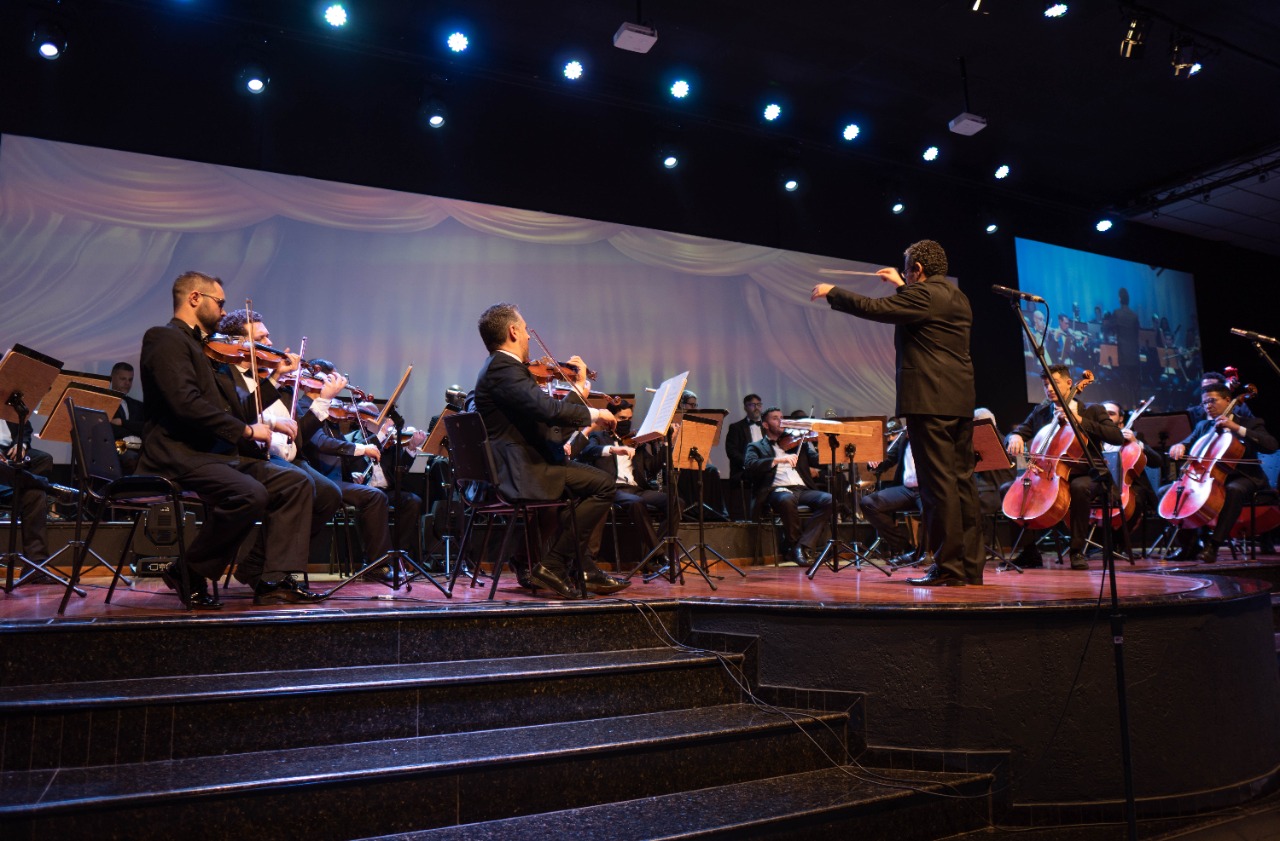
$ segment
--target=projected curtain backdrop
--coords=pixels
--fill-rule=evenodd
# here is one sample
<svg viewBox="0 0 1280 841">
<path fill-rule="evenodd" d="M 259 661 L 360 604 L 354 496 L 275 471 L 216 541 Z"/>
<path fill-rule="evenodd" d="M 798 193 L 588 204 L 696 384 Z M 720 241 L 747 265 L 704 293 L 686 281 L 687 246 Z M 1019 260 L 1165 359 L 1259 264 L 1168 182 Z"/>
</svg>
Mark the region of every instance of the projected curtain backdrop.
<svg viewBox="0 0 1280 841">
<path fill-rule="evenodd" d="M 598 389 L 634 393 L 686 369 L 703 407 L 729 409 L 731 420 L 741 416 L 741 396 L 754 391 L 768 404 L 849 415 L 887 414 L 894 408 L 892 328 L 853 319 L 807 300 L 819 267 L 877 268 L 867 264 L 537 212 L 8 136 L 0 140 L 0 349 L 18 342 L 60 359 L 71 369 L 105 373 L 116 360 L 136 362 L 143 331 L 171 317 L 170 284 L 180 272 L 194 268 L 223 278 L 231 307 L 251 296 L 278 345 L 297 349 L 301 335 L 308 335 L 307 356 L 330 358 L 361 387 L 386 397 L 408 364 L 416 366 L 402 405 L 409 423 L 422 424 L 443 405 L 443 391 L 453 382 L 469 388 L 486 354 L 474 326 L 480 312 L 494 301 L 514 301 L 559 358 L 580 354 L 600 373 Z M 892 290 L 872 278 L 851 278 L 842 285 L 874 296 Z"/>
</svg>

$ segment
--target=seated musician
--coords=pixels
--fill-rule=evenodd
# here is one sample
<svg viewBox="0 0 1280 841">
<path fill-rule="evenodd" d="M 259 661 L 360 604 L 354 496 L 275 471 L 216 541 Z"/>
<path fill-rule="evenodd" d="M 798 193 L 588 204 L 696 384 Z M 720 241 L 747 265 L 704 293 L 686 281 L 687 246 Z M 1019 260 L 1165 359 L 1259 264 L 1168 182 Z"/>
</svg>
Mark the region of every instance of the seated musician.
<svg viewBox="0 0 1280 841">
<path fill-rule="evenodd" d="M 647 513 L 647 507 L 663 512 L 664 522 L 661 531 L 666 532 L 665 514 L 667 505 L 667 494 L 657 488 L 655 477 L 659 468 L 655 462 L 653 445 L 646 444 L 638 449 L 623 442 L 630 435 L 634 407 L 624 399 L 620 404 L 610 407 L 617 420 L 616 430 L 597 430 L 590 432 L 587 444 L 578 456 L 579 460 L 595 466 L 611 476 L 615 483 L 614 504 L 626 510 L 632 522 L 641 535 L 640 548 L 642 558 L 657 545 L 658 535 Z M 598 560 L 606 520 L 601 520 L 590 539 L 591 558 Z"/>
<path fill-rule="evenodd" d="M 1280 446 L 1260 417 L 1223 414 L 1231 401 L 1231 390 L 1223 383 L 1204 388 L 1202 403 L 1208 417 L 1198 422 L 1186 438 L 1169 449 L 1169 457 L 1176 461 L 1182 459 L 1197 441 L 1211 432 L 1227 430 L 1242 442 L 1244 451 L 1235 464 L 1223 464 L 1227 471 L 1224 482 L 1225 497 L 1214 526 L 1201 529 L 1179 529 L 1179 549 L 1170 555 L 1170 559 L 1184 559 L 1194 556 L 1202 562 L 1211 563 L 1216 561 L 1219 547 L 1225 542 L 1248 500 L 1254 493 L 1267 487 L 1268 481 L 1258 462 L 1258 456 L 1275 452 Z M 1204 545 L 1196 551 L 1201 537 Z"/>
<path fill-rule="evenodd" d="M 1114 401 L 1104 401 L 1102 404 L 1112 422 L 1119 426 L 1123 426 L 1121 430 L 1125 443 L 1119 446 L 1108 443 L 1103 445 L 1103 454 L 1118 453 L 1126 446 L 1135 444 L 1141 447 L 1146 460 L 1146 467 L 1161 469 L 1165 463 L 1164 456 L 1144 442 L 1139 440 L 1133 430 L 1124 428 L 1125 414 L 1122 406 Z M 1135 499 L 1135 512 L 1150 512 L 1155 510 L 1157 506 L 1156 492 L 1144 470 L 1136 472 L 1132 479 L 1131 491 Z"/>
<path fill-rule="evenodd" d="M 1102 493 L 1103 485 L 1093 477 L 1089 462 L 1101 469 L 1105 464 L 1093 447 L 1085 447 L 1086 458 L 1068 466 L 1070 504 L 1067 517 L 1071 569 L 1088 570 L 1084 550 L 1089 528 L 1089 518 L 1092 501 Z M 1046 400 L 1036 406 L 1023 423 L 1017 426 L 1006 439 L 1006 452 L 1015 457 L 1022 454 L 1037 432 L 1050 423 L 1065 424 L 1064 412 L 1048 379 L 1043 377 Z M 1084 403 L 1073 398 L 1068 407 L 1084 435 L 1096 443 L 1122 444 L 1125 440 L 1118 426 L 1112 422 L 1101 405 Z M 1074 384 L 1067 365 L 1053 365 L 1048 369 L 1053 382 L 1064 396 L 1069 396 Z M 1037 566 L 1038 552 L 1033 547 L 1040 533 L 1029 529 L 1026 538 L 1028 542 L 1019 563 L 1026 566 Z"/>
<path fill-rule="evenodd" d="M 124 395 L 111 420 L 118 443 L 123 441 L 123 450 L 120 454 L 121 469 L 127 476 L 135 472 L 140 455 L 141 439 L 145 426 L 144 409 L 142 402 L 128 395 L 133 385 L 135 374 L 134 366 L 127 362 L 117 362 L 111 369 L 110 388 Z"/>
<path fill-rule="evenodd" d="M 64 502 L 74 502 L 79 493 L 73 489 L 51 483 L 44 477 L 29 471 L 20 471 L 11 465 L 0 451 L 0 504 L 10 515 L 15 506 L 19 508 L 21 520 L 21 554 L 34 565 L 16 571 L 16 579 L 28 584 L 55 584 L 61 582 L 36 568 L 34 564 L 42 564 L 49 558 L 47 534 L 48 500 L 51 493 Z M 20 501 L 15 498 L 16 488 L 21 482 L 25 487 Z M 0 422 L 0 431 L 7 435 L 6 424 Z M 2 435 L 0 435 L 0 448 L 7 449 Z"/>
<path fill-rule="evenodd" d="M 895 514 L 902 511 L 919 513 L 921 508 L 914 457 L 904 428 L 888 448 L 883 461 L 867 463 L 877 477 L 897 464 L 900 469 L 894 482 L 861 498 L 862 514 L 884 545 L 884 550 L 893 566 L 917 563 L 916 550 L 906 529 L 895 521 Z"/>
<path fill-rule="evenodd" d="M 393 408 L 379 430 L 376 425 L 380 410 L 372 402 L 360 402 L 357 407 L 358 427 L 346 435 L 347 441 L 361 448 L 369 460 L 353 455 L 344 456 L 343 462 L 346 475 L 361 484 L 366 484 L 384 496 L 394 511 L 394 527 L 391 532 L 394 548 L 405 551 L 414 564 L 420 564 L 419 530 L 422 508 L 422 497 L 402 487 L 403 477 L 427 439 L 426 430 L 413 430 L 406 441 L 400 441 L 398 425 L 404 422 Z"/>
<path fill-rule="evenodd" d="M 725 450 L 730 466 L 729 480 L 738 482 L 742 477 L 743 463 L 747 446 L 762 437 L 760 426 L 763 402 L 759 395 L 752 393 L 743 398 L 744 417 L 728 426 L 725 441 Z"/>
<path fill-rule="evenodd" d="M 559 531 L 551 546 L 528 572 L 528 581 L 568 599 L 577 598 L 577 584 L 569 575 L 574 555 L 582 558 L 585 590 L 590 593 L 607 594 L 626 588 L 630 583 L 606 575 L 591 561 L 588 543 L 591 534 L 606 517 L 615 495 L 614 480 L 598 468 L 565 459 L 562 439 L 547 440 L 549 426 L 575 429 L 590 425 L 606 429 L 617 421 L 610 411 L 567 400 L 557 400 L 541 389 L 528 368 L 530 335 L 527 324 L 515 305 L 501 302 L 484 310 L 477 325 L 488 354 L 476 381 L 474 398 L 476 410 L 484 421 L 501 492 L 510 499 L 555 500 L 565 492 L 579 500 L 576 510 L 577 546 L 574 541 L 573 511 L 566 507 L 560 515 Z M 584 381 L 587 367 L 578 357 L 570 358 Z"/>
<path fill-rule="evenodd" d="M 831 495 L 815 486 L 810 467 L 811 450 L 802 441 L 797 444 L 798 452 L 787 453 L 779 439 L 783 437 L 782 411 L 772 406 L 763 413 L 762 428 L 764 437 L 748 446 L 744 460 L 744 475 L 753 482 L 754 510 L 759 512 L 765 504 L 781 518 L 784 532 L 783 555 L 786 560 L 806 567 L 812 560 L 812 555 L 827 523 L 833 501 Z M 802 503 L 812 510 L 802 525 L 798 508 Z"/>
</svg>

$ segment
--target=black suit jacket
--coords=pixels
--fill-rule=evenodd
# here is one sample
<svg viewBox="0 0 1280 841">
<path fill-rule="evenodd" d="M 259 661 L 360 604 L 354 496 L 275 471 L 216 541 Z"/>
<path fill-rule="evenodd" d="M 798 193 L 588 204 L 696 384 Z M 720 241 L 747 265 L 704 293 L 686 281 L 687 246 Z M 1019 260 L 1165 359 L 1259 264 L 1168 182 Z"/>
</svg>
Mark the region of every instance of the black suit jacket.
<svg viewBox="0 0 1280 841">
<path fill-rule="evenodd" d="M 1125 443 L 1121 429 L 1110 418 L 1101 404 L 1083 404 L 1077 401 L 1080 416 L 1080 428 L 1097 446 L 1098 452 L 1089 454 L 1100 457 L 1101 443 L 1107 443 L 1119 445 Z M 1019 435 L 1026 442 L 1028 451 L 1035 436 L 1040 429 L 1054 419 L 1056 414 L 1053 401 L 1045 400 L 1036 406 L 1023 423 L 1014 428 L 1011 433 Z M 1088 471 L 1086 466 L 1080 465 L 1070 468 L 1073 475 Z M 1106 463 L 1095 457 L 1094 461 L 1096 466 L 1102 466 Z"/>
<path fill-rule="evenodd" d="M 826 297 L 831 308 L 875 321 L 895 325 L 896 371 L 897 397 L 895 415 L 971 416 L 975 405 L 974 375 L 969 346 L 972 317 L 969 301 L 959 288 L 940 275 L 898 287 L 894 295 L 872 298 L 835 287 Z"/>
<path fill-rule="evenodd" d="M 779 449 L 765 436 L 758 441 L 754 442 L 747 447 L 743 469 L 744 477 L 752 483 L 754 504 L 753 510 L 757 510 L 771 492 L 777 469 L 772 462 L 776 455 L 788 453 Z M 799 445 L 799 455 L 796 468 L 805 486 L 812 489 L 819 489 L 809 474 L 812 457 L 811 448 L 806 442 Z"/>
<path fill-rule="evenodd" d="M 254 421 L 251 395 L 237 388 L 230 369 L 224 365 L 214 366 L 189 326 L 175 318 L 166 325 L 150 328 L 143 337 L 140 365 L 146 422 L 139 472 L 178 475 L 209 463 L 236 463 L 241 457 L 264 459 L 266 454 L 243 436 L 245 427 Z M 268 382 L 263 385 L 263 400 L 268 404 L 279 397 L 274 387 Z"/>
<path fill-rule="evenodd" d="M 555 499 L 564 492 L 563 466 L 565 458 L 561 443 L 549 439 L 551 427 L 580 428 L 591 424 L 591 414 L 586 405 L 554 399 L 539 387 L 526 366 L 507 353 L 495 352 L 488 357 L 479 373 L 475 388 L 475 406 L 484 421 L 501 491 L 509 497 L 532 499 Z"/>
<path fill-rule="evenodd" d="M 603 451 L 606 446 L 620 445 L 622 441 L 611 431 L 595 430 L 589 434 L 586 445 L 576 459 L 591 464 L 605 472 L 616 482 L 618 477 L 617 455 L 604 455 Z M 655 489 L 653 481 L 659 466 L 653 463 L 653 448 L 646 444 L 636 448 L 635 454 L 632 458 L 632 472 L 639 489 Z"/>
<path fill-rule="evenodd" d="M 121 422 L 117 430 L 117 437 L 134 436 L 141 438 L 145 430 L 145 416 L 144 403 L 127 395 L 122 400 L 112 418 Z M 128 417 L 123 413 L 127 407 Z"/>
<path fill-rule="evenodd" d="M 738 479 L 742 478 L 746 448 L 752 443 L 750 428 L 752 423 L 745 417 L 731 424 L 727 430 L 725 444 L 725 452 L 730 464 L 730 479 Z"/>
</svg>

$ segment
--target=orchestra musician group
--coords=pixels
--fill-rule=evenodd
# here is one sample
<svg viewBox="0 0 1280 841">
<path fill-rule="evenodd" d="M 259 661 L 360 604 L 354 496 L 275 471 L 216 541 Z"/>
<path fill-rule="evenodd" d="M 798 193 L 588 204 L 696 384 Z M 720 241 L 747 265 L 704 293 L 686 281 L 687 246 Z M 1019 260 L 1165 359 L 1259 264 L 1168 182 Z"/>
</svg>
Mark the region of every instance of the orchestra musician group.
<svg viewBox="0 0 1280 841">
<path fill-rule="evenodd" d="M 1019 476 L 978 496 L 972 439 L 975 403 L 968 299 L 947 277 L 946 253 L 928 239 L 906 249 L 903 270 L 885 268 L 876 273 L 895 292 L 876 299 L 823 283 L 810 296 L 855 317 L 894 325 L 897 356 L 897 416 L 905 426 L 877 473 L 898 462 L 901 488 L 872 494 L 861 505 L 895 566 L 933 559 L 913 587 L 981 585 L 986 559 L 978 521 L 1000 498 L 1004 514 L 1025 532 L 1019 565 L 1041 565 L 1036 539 L 1048 528 L 1065 529 L 1071 569 L 1087 569 L 1086 541 L 1104 501 L 1117 508 L 1110 527 L 1131 526 L 1136 515 L 1156 513 L 1180 528 L 1174 557 L 1213 562 L 1251 496 L 1267 484 L 1257 459 L 1280 445 L 1244 404 L 1248 389 L 1211 371 L 1201 379 L 1200 421 L 1167 455 L 1182 471 L 1157 494 L 1143 468 L 1164 466 L 1164 456 L 1140 440 L 1127 423 L 1121 400 L 1088 403 L 1080 398 L 1093 373 L 1074 377 L 1068 364 L 1051 365 L 1043 376 L 1046 397 L 1004 440 L 1007 455 L 1027 462 Z M 139 363 L 143 402 L 127 400 L 113 419 L 120 440 L 139 439 L 137 470 L 170 477 L 203 501 L 204 523 L 182 559 L 163 570 L 163 580 L 190 610 L 220 609 L 215 582 L 232 567 L 257 604 L 311 604 L 326 598 L 304 584 L 310 544 L 342 506 L 353 510 L 372 578 L 398 581 L 397 552 L 416 559 L 421 499 L 396 482 L 427 437 L 406 427 L 392 404 L 381 411 L 328 362 L 274 349 L 264 317 L 248 307 L 227 312 L 224 284 L 216 277 L 192 271 L 173 281 L 173 319 L 145 332 Z M 511 558 L 520 585 L 567 599 L 620 592 L 631 582 L 599 568 L 605 519 L 612 505 L 623 509 L 645 552 L 676 524 L 663 520 L 674 485 L 664 476 L 661 441 L 634 447 L 629 438 L 633 406 L 623 399 L 603 409 L 589 404 L 589 369 L 578 356 L 554 365 L 568 387 L 563 395 L 550 394 L 530 369 L 530 330 L 516 305 L 501 302 L 486 309 L 477 322 L 486 357 L 470 394 L 450 386 L 449 409 L 478 412 L 488 434 L 497 485 L 510 498 L 549 500 L 566 495 L 577 503 L 547 525 L 538 556 Z M 780 411 L 752 392 L 744 400 L 745 417 L 730 426 L 726 444 L 733 480 L 749 486 L 753 512 L 772 511 L 781 521 L 780 553 L 791 563 L 808 567 L 836 500 L 817 485 L 818 462 L 810 444 L 787 436 Z M 923 528 L 916 547 L 893 522 L 894 511 L 919 509 Z M 132 386 L 133 368 L 124 362 L 112 370 L 112 384 L 124 392 Z M 43 534 L 23 535 L 28 549 L 44 556 Z M 1119 318 L 1130 333 L 1127 293 L 1122 291 Z M 242 559 L 241 546 L 259 521 L 262 528 Z M 696 410 L 696 394 L 686 391 L 680 409 Z M 32 508 L 29 523 L 44 525 Z"/>
</svg>

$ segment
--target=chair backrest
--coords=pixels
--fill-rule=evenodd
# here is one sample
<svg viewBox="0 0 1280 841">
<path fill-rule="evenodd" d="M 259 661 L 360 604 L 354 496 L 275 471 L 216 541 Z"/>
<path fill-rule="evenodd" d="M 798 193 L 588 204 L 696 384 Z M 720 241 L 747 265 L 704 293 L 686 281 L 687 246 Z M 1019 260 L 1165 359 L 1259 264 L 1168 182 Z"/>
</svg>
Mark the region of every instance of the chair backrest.
<svg viewBox="0 0 1280 841">
<path fill-rule="evenodd" d="M 1280 451 L 1260 456 L 1261 467 L 1265 474 L 1269 485 L 1273 489 L 1280 487 L 1277 482 L 1280 482 Z"/>
<path fill-rule="evenodd" d="M 124 476 L 116 446 L 116 434 L 108 416 L 101 410 L 76 406 L 68 400 L 72 433 L 72 444 L 78 479 L 86 491 L 95 492 L 107 484 Z"/>
<path fill-rule="evenodd" d="M 475 482 L 496 485 L 496 472 L 493 462 L 486 429 L 478 412 L 458 412 L 442 418 L 449 440 L 450 464 L 455 482 Z"/>
</svg>

